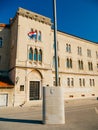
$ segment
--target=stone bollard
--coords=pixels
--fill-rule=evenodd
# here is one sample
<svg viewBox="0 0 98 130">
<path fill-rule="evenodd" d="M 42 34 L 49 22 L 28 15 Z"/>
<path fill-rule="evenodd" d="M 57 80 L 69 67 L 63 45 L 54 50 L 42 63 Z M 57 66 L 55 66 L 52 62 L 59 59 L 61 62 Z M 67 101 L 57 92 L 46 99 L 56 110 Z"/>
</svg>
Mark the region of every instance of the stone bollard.
<svg viewBox="0 0 98 130">
<path fill-rule="evenodd" d="M 64 103 L 64 88 L 62 87 L 43 87 L 43 123 L 46 124 L 64 124 L 65 122 L 65 118 Z"/>
</svg>

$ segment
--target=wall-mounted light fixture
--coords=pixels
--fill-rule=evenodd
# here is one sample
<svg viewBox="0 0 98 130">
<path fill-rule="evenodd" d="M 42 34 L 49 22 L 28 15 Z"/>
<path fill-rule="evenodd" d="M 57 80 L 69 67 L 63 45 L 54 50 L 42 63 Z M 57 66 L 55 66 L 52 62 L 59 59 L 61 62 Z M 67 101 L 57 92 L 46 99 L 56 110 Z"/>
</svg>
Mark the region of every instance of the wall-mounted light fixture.
<svg viewBox="0 0 98 130">
<path fill-rule="evenodd" d="M 16 83 L 17 84 L 19 80 L 19 77 L 17 76 L 15 81 Z"/>
</svg>

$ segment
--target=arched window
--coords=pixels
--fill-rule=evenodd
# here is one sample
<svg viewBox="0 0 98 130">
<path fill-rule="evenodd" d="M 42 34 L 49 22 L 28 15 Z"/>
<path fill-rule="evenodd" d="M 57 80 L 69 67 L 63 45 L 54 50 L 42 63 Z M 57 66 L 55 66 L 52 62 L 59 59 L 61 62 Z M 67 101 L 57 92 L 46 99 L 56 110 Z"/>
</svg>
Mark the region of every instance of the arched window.
<svg viewBox="0 0 98 130">
<path fill-rule="evenodd" d="M 79 82 L 80 86 L 82 86 L 82 81 L 80 77 Z"/>
<path fill-rule="evenodd" d="M 67 58 L 66 65 L 68 69 L 70 66 L 69 59 Z"/>
<path fill-rule="evenodd" d="M 93 70 L 93 65 L 91 61 L 91 70 Z"/>
<path fill-rule="evenodd" d="M 92 71 L 93 70 L 93 66 L 92 62 L 88 62 L 88 69 Z"/>
<path fill-rule="evenodd" d="M 92 86 L 92 79 L 90 79 L 90 86 Z"/>
<path fill-rule="evenodd" d="M 58 55 L 58 67 L 60 67 L 60 59 Z"/>
<path fill-rule="evenodd" d="M 78 60 L 78 65 L 79 69 L 81 69 L 80 60 Z"/>
<path fill-rule="evenodd" d="M 37 41 L 37 37 L 38 33 L 36 29 L 35 31 L 36 35 L 35 36 L 35 41 Z"/>
<path fill-rule="evenodd" d="M 72 59 L 70 59 L 70 68 L 72 68 Z"/>
<path fill-rule="evenodd" d="M 38 40 L 41 41 L 41 31 L 39 31 L 38 34 Z"/>
<path fill-rule="evenodd" d="M 83 86 L 85 86 L 85 79 L 83 77 Z"/>
<path fill-rule="evenodd" d="M 83 71 L 83 61 L 81 61 L 81 68 Z"/>
<path fill-rule="evenodd" d="M 95 80 L 93 79 L 92 78 L 93 86 L 95 86 Z"/>
<path fill-rule="evenodd" d="M 66 52 L 72 53 L 71 52 L 71 45 L 70 44 L 66 44 Z"/>
<path fill-rule="evenodd" d="M 79 47 L 78 46 L 77 48 L 78 56 L 80 51 Z"/>
<path fill-rule="evenodd" d="M 66 63 L 66 67 L 68 68 L 72 68 L 72 59 L 67 58 Z"/>
<path fill-rule="evenodd" d="M 78 65 L 80 70 L 83 70 L 83 61 L 78 60 Z"/>
<path fill-rule="evenodd" d="M 36 48 L 35 47 L 34 54 L 34 61 L 37 61 L 38 59 L 38 53 Z"/>
<path fill-rule="evenodd" d="M 71 45 L 69 43 L 69 53 L 71 53 Z"/>
<path fill-rule="evenodd" d="M 88 68 L 90 71 L 90 62 L 88 62 Z"/>
<path fill-rule="evenodd" d="M 2 47 L 2 41 L 3 41 L 1 37 L 0 38 L 0 47 Z"/>
<path fill-rule="evenodd" d="M 68 52 L 69 51 L 68 44 L 66 44 L 66 52 Z"/>
<path fill-rule="evenodd" d="M 33 60 L 33 49 L 31 47 L 29 50 L 29 60 Z"/>
<path fill-rule="evenodd" d="M 42 50 L 40 48 L 39 53 L 39 61 L 42 62 Z"/>
</svg>

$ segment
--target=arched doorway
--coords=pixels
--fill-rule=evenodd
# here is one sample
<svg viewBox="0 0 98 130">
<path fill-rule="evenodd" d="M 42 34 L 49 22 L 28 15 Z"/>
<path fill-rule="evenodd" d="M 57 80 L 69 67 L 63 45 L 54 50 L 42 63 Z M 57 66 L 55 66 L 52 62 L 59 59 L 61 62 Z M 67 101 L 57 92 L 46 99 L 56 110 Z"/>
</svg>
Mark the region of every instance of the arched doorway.
<svg viewBox="0 0 98 130">
<path fill-rule="evenodd" d="M 42 81 L 43 77 L 40 71 L 36 69 L 37 70 L 33 69 L 35 70 L 30 71 L 28 75 L 28 79 L 29 89 L 29 93 L 28 91 L 29 95 L 29 101 L 38 100 L 41 98 L 41 91 Z"/>
</svg>

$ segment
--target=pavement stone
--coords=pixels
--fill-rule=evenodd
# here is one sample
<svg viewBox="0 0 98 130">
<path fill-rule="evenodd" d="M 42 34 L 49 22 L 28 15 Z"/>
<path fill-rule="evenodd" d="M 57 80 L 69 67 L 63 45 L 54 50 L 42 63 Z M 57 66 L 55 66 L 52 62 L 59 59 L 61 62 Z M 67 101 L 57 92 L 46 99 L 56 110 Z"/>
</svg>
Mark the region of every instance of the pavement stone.
<svg viewBox="0 0 98 130">
<path fill-rule="evenodd" d="M 0 108 L 0 130 L 98 130 L 98 115 L 95 111 L 94 108 L 96 107 L 97 110 L 98 106 L 98 100 L 94 99 L 85 99 L 81 100 L 66 100 L 65 103 L 65 124 L 61 125 L 47 125 L 42 124 L 42 104 L 38 105 L 40 104 L 35 105 L 27 106 L 26 105 L 22 107 L 14 107 Z M 90 106 L 90 110 L 89 108 Z M 85 107 L 86 106 L 88 107 Z M 73 108 L 75 109 L 72 109 Z"/>
</svg>

